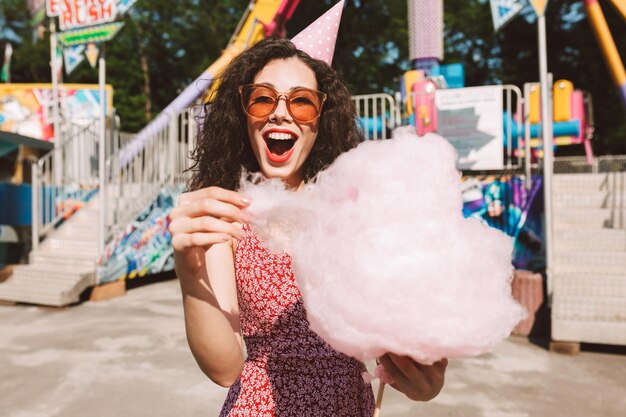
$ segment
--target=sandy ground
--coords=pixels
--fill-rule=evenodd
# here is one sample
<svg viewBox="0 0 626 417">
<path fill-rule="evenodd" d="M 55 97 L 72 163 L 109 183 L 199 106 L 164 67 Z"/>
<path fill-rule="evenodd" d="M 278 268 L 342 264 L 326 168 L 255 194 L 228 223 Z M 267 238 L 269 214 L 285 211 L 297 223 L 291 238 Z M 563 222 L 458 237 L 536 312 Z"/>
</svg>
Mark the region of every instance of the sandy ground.
<svg viewBox="0 0 626 417">
<path fill-rule="evenodd" d="M 87 302 L 65 309 L 53 309 L 22 305 L 0 307 L 0 417 L 106 417 L 217 416 L 227 391 L 210 382 L 198 369 L 188 349 L 184 333 L 180 294 L 177 282 L 172 280 L 130 290 L 125 296 L 107 301 Z M 626 357 L 625 353 L 601 353 L 597 351 L 584 351 L 574 357 L 553 353 L 520 337 L 511 337 L 498 345 L 494 352 L 477 358 L 450 361 L 444 391 L 430 403 L 414 403 L 392 389 L 386 389 L 381 416 L 470 417 L 626 417 Z"/>
</svg>

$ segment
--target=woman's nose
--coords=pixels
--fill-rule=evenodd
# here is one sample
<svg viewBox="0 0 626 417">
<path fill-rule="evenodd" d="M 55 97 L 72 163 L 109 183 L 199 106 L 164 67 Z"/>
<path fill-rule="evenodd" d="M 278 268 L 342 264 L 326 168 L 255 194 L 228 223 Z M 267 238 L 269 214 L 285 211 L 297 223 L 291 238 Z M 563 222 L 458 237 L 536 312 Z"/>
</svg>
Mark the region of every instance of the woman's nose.
<svg viewBox="0 0 626 417">
<path fill-rule="evenodd" d="M 273 113 L 274 118 L 278 120 L 291 120 L 291 117 L 288 111 L 287 106 L 287 99 L 283 97 L 279 97 L 277 105 Z"/>
</svg>

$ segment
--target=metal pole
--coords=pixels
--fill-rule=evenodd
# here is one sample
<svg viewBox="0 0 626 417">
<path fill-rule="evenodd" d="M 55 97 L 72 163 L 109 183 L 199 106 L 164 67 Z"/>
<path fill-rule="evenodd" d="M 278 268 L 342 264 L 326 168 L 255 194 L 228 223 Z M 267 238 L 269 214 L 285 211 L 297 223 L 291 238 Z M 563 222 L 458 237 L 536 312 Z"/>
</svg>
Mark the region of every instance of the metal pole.
<svg viewBox="0 0 626 417">
<path fill-rule="evenodd" d="M 524 140 L 525 152 L 524 150 L 525 160 L 526 186 L 527 190 L 530 190 L 532 186 L 532 173 L 531 169 L 532 157 L 531 136 L 530 129 L 530 94 L 531 84 L 527 83 L 524 86 L 524 114 L 523 118 L 524 122 Z"/>
<path fill-rule="evenodd" d="M 174 185 L 177 172 L 176 162 L 177 152 L 178 137 L 179 127 L 178 125 L 179 115 L 175 113 L 171 117 L 170 122 L 170 126 L 168 134 L 168 143 L 169 147 L 168 151 L 169 155 L 169 183 Z"/>
<path fill-rule="evenodd" d="M 106 123 L 106 102 L 107 100 L 105 88 L 105 72 L 106 68 L 104 43 L 101 44 L 99 63 L 99 87 L 100 109 L 99 144 L 99 161 L 98 165 L 99 175 L 99 193 L 100 197 L 99 204 L 99 254 L 102 255 L 104 251 L 106 208 L 105 170 Z"/>
<path fill-rule="evenodd" d="M 50 49 L 51 59 L 50 63 L 51 69 L 52 93 L 52 102 L 53 106 L 52 110 L 52 114 L 54 133 L 54 160 L 53 164 L 55 185 L 61 185 L 62 179 L 62 150 L 63 140 L 60 125 L 59 100 L 59 87 L 57 57 L 58 40 L 57 39 L 55 17 L 50 17 L 49 27 L 50 31 Z"/>
<path fill-rule="evenodd" d="M 544 156 L 543 160 L 544 188 L 545 232 L 546 264 L 547 288 L 548 298 L 551 299 L 553 288 L 552 278 L 553 252 L 552 244 L 553 240 L 552 231 L 552 185 L 553 163 L 553 138 L 551 126 L 551 118 L 549 100 L 546 35 L 545 18 L 545 14 L 542 13 L 538 18 L 539 46 L 540 79 L 541 93 L 542 129 L 542 136 Z"/>
<path fill-rule="evenodd" d="M 31 215 L 32 219 L 31 234 L 32 243 L 31 247 L 31 251 L 37 250 L 39 243 L 39 228 L 41 216 L 41 213 L 39 209 L 39 191 L 40 185 L 38 173 L 38 162 L 34 161 L 31 165 L 31 170 L 32 186 L 31 190 L 32 206 L 32 211 Z"/>
</svg>

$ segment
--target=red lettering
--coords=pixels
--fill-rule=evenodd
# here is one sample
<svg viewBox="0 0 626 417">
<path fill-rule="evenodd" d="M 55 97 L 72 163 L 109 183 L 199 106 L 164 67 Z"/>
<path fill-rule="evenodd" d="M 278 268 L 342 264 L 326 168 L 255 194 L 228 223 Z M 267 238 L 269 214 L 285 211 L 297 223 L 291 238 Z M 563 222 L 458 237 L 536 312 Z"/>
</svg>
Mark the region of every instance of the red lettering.
<svg viewBox="0 0 626 417">
<path fill-rule="evenodd" d="M 60 28 L 63 30 L 74 27 L 73 20 L 73 10 L 71 0 L 63 0 L 60 8 L 59 21 Z"/>
<path fill-rule="evenodd" d="M 74 20 L 76 22 L 76 26 L 83 26 L 89 24 L 89 22 L 87 19 L 87 11 L 86 7 L 87 0 L 74 0 L 74 6 L 76 11 L 74 15 L 75 15 Z"/>
<path fill-rule="evenodd" d="M 89 6 L 89 14 L 90 22 L 97 22 L 99 19 L 99 12 L 98 14 L 99 9 L 97 5 L 92 4 L 92 5 Z"/>
<path fill-rule="evenodd" d="M 103 6 L 102 11 L 102 19 L 105 20 L 113 20 L 115 11 L 114 9 L 114 5 L 113 3 L 109 3 L 105 6 Z"/>
<path fill-rule="evenodd" d="M 47 15 L 50 16 L 55 16 L 59 15 L 60 9 L 60 7 L 59 0 L 46 0 L 47 11 Z"/>
</svg>

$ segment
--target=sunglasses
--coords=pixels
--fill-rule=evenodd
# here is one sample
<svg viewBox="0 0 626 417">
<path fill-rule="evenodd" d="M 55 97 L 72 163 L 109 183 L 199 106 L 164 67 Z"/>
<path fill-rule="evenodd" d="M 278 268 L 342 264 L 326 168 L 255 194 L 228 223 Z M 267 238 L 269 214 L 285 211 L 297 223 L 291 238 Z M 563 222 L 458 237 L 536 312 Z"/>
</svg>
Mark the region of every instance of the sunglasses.
<svg viewBox="0 0 626 417">
<path fill-rule="evenodd" d="M 281 98 L 285 99 L 287 110 L 294 120 L 303 123 L 310 122 L 317 118 L 320 114 L 327 95 L 319 91 L 302 87 L 295 88 L 287 93 L 283 93 L 279 92 L 269 85 L 263 84 L 250 84 L 239 87 L 239 91 L 243 108 L 246 113 L 251 116 L 257 118 L 265 118 L 275 111 Z"/>
</svg>

